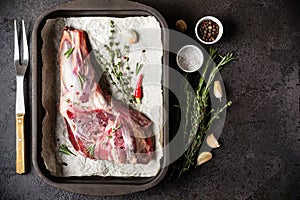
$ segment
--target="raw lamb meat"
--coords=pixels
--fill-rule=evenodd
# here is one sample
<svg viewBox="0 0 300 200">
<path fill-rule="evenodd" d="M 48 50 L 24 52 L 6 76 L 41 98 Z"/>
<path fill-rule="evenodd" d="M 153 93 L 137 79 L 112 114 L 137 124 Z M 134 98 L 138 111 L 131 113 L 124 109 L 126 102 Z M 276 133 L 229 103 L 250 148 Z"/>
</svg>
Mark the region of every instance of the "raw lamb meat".
<svg viewBox="0 0 300 200">
<path fill-rule="evenodd" d="M 91 62 L 87 45 L 87 34 L 83 31 L 66 27 L 63 32 L 62 39 L 60 45 L 60 62 L 61 84 L 60 111 L 66 122 L 69 138 L 76 151 L 89 158 L 98 160 L 100 159 L 118 163 L 136 163 L 147 164 L 153 157 L 154 144 L 152 128 L 151 129 L 152 122 L 144 115 L 138 111 L 128 107 L 113 98 L 105 91 L 101 89 L 98 83 L 99 79 L 96 74 Z"/>
</svg>

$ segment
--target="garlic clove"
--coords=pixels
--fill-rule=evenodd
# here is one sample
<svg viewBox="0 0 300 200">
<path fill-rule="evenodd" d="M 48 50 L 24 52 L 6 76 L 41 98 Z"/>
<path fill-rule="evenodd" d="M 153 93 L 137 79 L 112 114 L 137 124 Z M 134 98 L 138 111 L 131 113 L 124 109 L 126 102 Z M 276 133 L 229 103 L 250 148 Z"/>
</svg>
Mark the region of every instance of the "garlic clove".
<svg viewBox="0 0 300 200">
<path fill-rule="evenodd" d="M 197 166 L 198 166 L 210 160 L 211 158 L 212 160 L 212 154 L 209 152 L 203 152 L 199 154 L 197 160 Z"/>
<path fill-rule="evenodd" d="M 215 97 L 219 99 L 221 103 L 221 99 L 223 95 L 222 89 L 220 81 L 215 81 L 214 84 L 214 93 Z"/>
<path fill-rule="evenodd" d="M 124 30 L 122 36 L 123 34 L 123 39 L 129 43 L 132 44 L 136 43 L 138 41 L 138 37 L 137 33 L 133 30 Z"/>
<path fill-rule="evenodd" d="M 212 134 L 208 135 L 207 139 L 206 140 L 206 141 L 209 147 L 210 146 L 212 148 L 216 148 L 220 147 L 220 146 L 217 140 L 214 136 L 215 135 Z"/>
</svg>

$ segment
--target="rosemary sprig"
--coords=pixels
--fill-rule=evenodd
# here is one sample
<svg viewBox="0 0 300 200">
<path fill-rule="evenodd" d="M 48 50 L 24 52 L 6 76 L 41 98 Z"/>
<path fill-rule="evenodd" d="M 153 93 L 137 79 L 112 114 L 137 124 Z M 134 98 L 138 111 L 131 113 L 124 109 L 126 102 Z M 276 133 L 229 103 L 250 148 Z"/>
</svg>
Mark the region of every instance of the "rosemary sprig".
<svg viewBox="0 0 300 200">
<path fill-rule="evenodd" d="M 138 75 L 141 70 L 143 66 L 143 64 L 137 63 L 136 64 L 136 70 L 135 74 Z"/>
<path fill-rule="evenodd" d="M 94 156 L 95 144 L 91 145 L 90 146 L 86 148 L 86 153 L 87 151 L 92 158 Z"/>
<path fill-rule="evenodd" d="M 87 79 L 84 75 L 79 72 L 78 73 L 78 79 L 80 83 L 81 89 L 83 89 L 83 85 L 87 80 Z"/>
<path fill-rule="evenodd" d="M 233 56 L 233 54 L 231 53 L 229 54 L 228 52 L 228 54 L 224 56 L 220 55 L 219 56 L 221 59 L 222 60 L 218 63 L 216 67 L 214 67 L 210 74 L 208 81 L 207 81 L 205 89 L 206 89 L 206 92 L 208 92 L 210 86 L 217 72 L 221 70 L 223 67 L 225 65 L 235 59 Z"/>
<path fill-rule="evenodd" d="M 59 150 L 60 153 L 63 153 L 67 155 L 72 155 L 77 156 L 72 152 L 71 152 L 65 144 L 61 144 L 63 145 L 60 145 Z"/>
<path fill-rule="evenodd" d="M 69 49 L 64 53 L 64 57 L 65 55 L 68 59 L 73 52 L 75 47 Z"/>
</svg>

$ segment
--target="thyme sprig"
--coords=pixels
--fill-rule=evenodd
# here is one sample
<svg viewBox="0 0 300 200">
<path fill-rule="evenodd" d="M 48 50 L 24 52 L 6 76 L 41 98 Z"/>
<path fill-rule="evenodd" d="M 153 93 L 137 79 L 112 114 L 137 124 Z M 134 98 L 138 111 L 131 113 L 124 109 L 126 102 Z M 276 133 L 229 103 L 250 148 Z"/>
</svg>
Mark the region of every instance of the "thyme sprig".
<svg viewBox="0 0 300 200">
<path fill-rule="evenodd" d="M 99 64 L 105 68 L 105 72 L 111 84 L 121 96 L 121 100 L 126 104 L 134 104 L 135 100 L 132 94 L 134 90 L 131 86 L 131 81 L 133 77 L 132 76 L 134 73 L 131 68 L 129 62 L 129 56 L 130 50 L 129 46 L 125 45 L 121 49 L 120 45 L 120 41 L 116 41 L 115 32 L 115 23 L 112 19 L 110 22 L 110 31 L 109 40 L 108 44 L 104 45 L 104 48 L 107 52 L 109 56 L 109 59 L 105 59 L 105 58 L 99 51 L 95 51 L 96 58 Z M 139 63 L 136 63 L 137 68 L 136 69 L 136 75 L 140 71 L 143 65 Z"/>
</svg>

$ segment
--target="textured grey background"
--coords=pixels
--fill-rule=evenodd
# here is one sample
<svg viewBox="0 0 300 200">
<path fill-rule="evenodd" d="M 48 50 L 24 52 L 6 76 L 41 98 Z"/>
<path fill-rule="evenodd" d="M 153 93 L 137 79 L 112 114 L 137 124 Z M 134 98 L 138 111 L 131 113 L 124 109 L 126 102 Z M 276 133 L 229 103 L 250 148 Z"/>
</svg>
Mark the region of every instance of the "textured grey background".
<svg viewBox="0 0 300 200">
<path fill-rule="evenodd" d="M 0 34 L 0 76 L 1 80 L 0 89 L 1 93 L 0 98 L 0 147 L 1 151 L 0 160 L 0 198 L 5 199 L 132 199 L 300 199 L 299 155 L 300 145 L 300 118 L 299 114 L 300 88 L 299 76 L 300 72 L 300 11 L 299 1 L 253 0 L 242 1 L 234 0 L 191 0 L 187 1 L 179 0 L 168 0 L 164 1 L 154 0 L 137 0 L 157 9 L 165 17 L 170 28 L 174 28 L 174 23 L 181 18 L 187 21 L 189 30 L 187 34 L 194 37 L 193 29 L 197 19 L 205 15 L 214 15 L 218 17 L 225 23 L 226 33 L 218 46 L 222 52 L 234 52 L 238 59 L 226 67 L 222 72 L 223 79 L 227 88 L 228 96 L 234 103 L 227 113 L 227 118 L 221 139 L 222 147 L 214 151 L 214 159 L 201 167 L 193 170 L 179 179 L 173 179 L 146 191 L 118 197 L 99 197 L 79 195 L 59 190 L 44 183 L 37 175 L 31 166 L 29 174 L 21 176 L 15 174 L 15 117 L 14 113 L 15 91 L 15 71 L 13 65 L 13 19 L 24 19 L 30 35 L 34 23 L 39 15 L 50 7 L 68 1 L 64 0 L 25 1 L 7 0 L 0 0 L 0 21 L 1 25 Z M 30 98 L 30 76 L 31 70 L 28 70 L 26 81 L 26 97 Z M 28 112 L 31 107 L 27 105 Z"/>
</svg>

